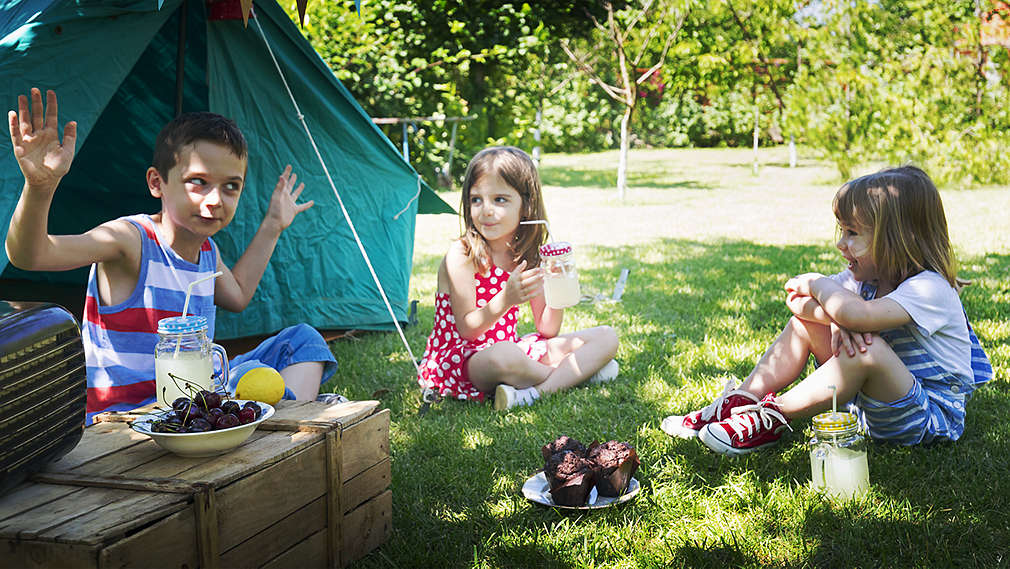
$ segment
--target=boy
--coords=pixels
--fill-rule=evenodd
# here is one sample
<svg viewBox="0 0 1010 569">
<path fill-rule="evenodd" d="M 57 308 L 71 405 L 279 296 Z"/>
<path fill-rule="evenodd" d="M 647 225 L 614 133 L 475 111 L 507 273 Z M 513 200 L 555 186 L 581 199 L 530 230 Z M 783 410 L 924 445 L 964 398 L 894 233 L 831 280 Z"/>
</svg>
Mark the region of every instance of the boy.
<svg viewBox="0 0 1010 569">
<path fill-rule="evenodd" d="M 108 221 L 80 235 L 48 235 L 48 213 L 56 188 L 74 160 L 77 122 L 66 123 L 62 145 L 59 139 L 56 94 L 49 89 L 44 114 L 40 89 L 31 89 L 31 103 L 24 95 L 18 97 L 18 111 L 8 112 L 13 150 L 26 181 L 11 221 L 5 248 L 12 264 L 26 270 L 68 270 L 91 264 L 83 327 L 88 376 L 87 425 L 98 411 L 131 409 L 154 401 L 154 350 L 158 319 L 180 315 L 189 283 L 220 270 L 223 274 L 194 287 L 188 313 L 208 317 L 208 337 L 213 337 L 215 305 L 234 312 L 242 311 L 252 298 L 282 231 L 315 202 L 296 203 L 305 185 L 294 186 L 297 177 L 287 165 L 274 190 L 269 208 L 254 238 L 231 270 L 222 261 L 211 237 L 231 222 L 246 178 L 247 149 L 244 137 L 233 121 L 212 113 L 187 113 L 168 123 L 157 137 L 152 165 L 146 175 L 149 192 L 163 203 L 161 211 L 151 216 L 141 214 Z M 231 388 L 241 374 L 253 367 L 267 365 L 279 370 L 286 383 L 285 398 L 316 399 L 320 385 L 329 379 L 337 368 L 334 357 L 319 333 L 305 324 L 287 328 L 248 354 L 232 359 Z M 332 403 L 335 396 L 324 394 L 319 399 Z"/>
</svg>

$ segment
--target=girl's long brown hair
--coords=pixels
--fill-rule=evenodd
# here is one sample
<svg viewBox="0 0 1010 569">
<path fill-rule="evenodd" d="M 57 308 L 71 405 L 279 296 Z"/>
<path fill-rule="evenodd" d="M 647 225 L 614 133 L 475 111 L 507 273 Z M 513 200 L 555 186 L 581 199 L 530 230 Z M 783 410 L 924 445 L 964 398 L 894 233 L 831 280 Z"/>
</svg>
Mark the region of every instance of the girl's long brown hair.
<svg viewBox="0 0 1010 569">
<path fill-rule="evenodd" d="M 460 239 L 464 247 L 464 252 L 482 275 L 490 269 L 491 260 L 487 242 L 475 227 L 470 212 L 470 195 L 472 187 L 484 176 L 490 173 L 496 173 L 521 196 L 522 204 L 521 220 L 547 220 L 542 197 L 540 181 L 536 166 L 530 157 L 520 149 L 509 146 L 498 146 L 484 149 L 474 156 L 467 168 L 463 183 L 460 210 L 462 214 L 464 228 Z M 515 263 L 526 260 L 528 269 L 540 264 L 539 247 L 548 239 L 544 224 L 519 225 L 511 245 Z"/>
<path fill-rule="evenodd" d="M 913 165 L 887 169 L 852 180 L 841 187 L 833 199 L 833 210 L 836 217 L 842 223 L 870 228 L 872 232 L 871 254 L 882 279 L 895 285 L 924 270 L 934 271 L 943 276 L 952 286 L 956 287 L 957 265 L 949 239 L 947 224 L 940 195 L 935 185 L 924 171 Z"/>
</svg>

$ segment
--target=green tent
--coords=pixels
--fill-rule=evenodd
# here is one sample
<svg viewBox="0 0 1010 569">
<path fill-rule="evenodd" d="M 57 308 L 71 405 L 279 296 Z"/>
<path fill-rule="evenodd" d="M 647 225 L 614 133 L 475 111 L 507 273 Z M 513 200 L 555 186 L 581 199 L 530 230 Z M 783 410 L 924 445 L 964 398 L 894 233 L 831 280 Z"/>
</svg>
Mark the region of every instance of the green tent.
<svg viewBox="0 0 1010 569">
<path fill-rule="evenodd" d="M 316 206 L 300 215 L 282 236 L 250 307 L 240 314 L 219 311 L 216 337 L 223 339 L 266 334 L 302 321 L 323 329 L 388 329 L 394 325 L 270 55 L 272 50 L 399 321 L 406 321 L 416 213 L 438 213 L 454 211 L 427 186 L 339 82 L 275 1 L 257 2 L 247 28 L 243 23 L 239 0 L 0 0 L 0 98 L 9 109 L 32 87 L 57 91 L 61 123 L 79 121 L 77 154 L 69 175 L 63 180 L 52 207 L 49 231 L 55 234 L 78 233 L 121 215 L 158 212 L 161 203 L 148 194 L 144 174 L 150 163 L 154 137 L 178 111 L 210 110 L 233 118 L 248 137 L 250 155 L 248 182 L 233 223 L 215 237 L 226 265 L 232 266 L 258 229 L 278 174 L 288 162 L 307 187 L 300 200 L 315 199 Z M 52 287 L 69 286 L 82 296 L 87 269 L 60 273 L 28 273 L 11 266 L 4 255 L 0 297 L 41 300 Z M 0 146 L 0 212 L 10 219 L 23 183 L 6 134 Z"/>
</svg>

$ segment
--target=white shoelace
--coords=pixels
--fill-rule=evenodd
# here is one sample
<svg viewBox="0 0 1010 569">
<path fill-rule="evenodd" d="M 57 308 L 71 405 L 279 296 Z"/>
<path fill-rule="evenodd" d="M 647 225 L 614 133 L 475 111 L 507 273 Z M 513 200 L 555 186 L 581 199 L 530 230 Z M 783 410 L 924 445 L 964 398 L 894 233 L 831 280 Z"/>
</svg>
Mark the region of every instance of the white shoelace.
<svg viewBox="0 0 1010 569">
<path fill-rule="evenodd" d="M 700 412 L 701 413 L 700 418 L 704 421 L 709 421 L 722 406 L 726 398 L 737 391 L 734 386 L 733 379 L 728 379 L 725 385 L 723 393 L 716 398 L 711 404 L 703 408 Z"/>
<path fill-rule="evenodd" d="M 724 421 L 737 435 L 741 440 L 745 440 L 753 436 L 757 432 L 759 424 L 764 429 L 771 429 L 776 419 L 792 431 L 792 429 L 784 415 L 770 406 L 779 404 L 772 401 L 763 401 L 755 404 L 736 407 L 732 409 L 730 417 Z"/>
</svg>

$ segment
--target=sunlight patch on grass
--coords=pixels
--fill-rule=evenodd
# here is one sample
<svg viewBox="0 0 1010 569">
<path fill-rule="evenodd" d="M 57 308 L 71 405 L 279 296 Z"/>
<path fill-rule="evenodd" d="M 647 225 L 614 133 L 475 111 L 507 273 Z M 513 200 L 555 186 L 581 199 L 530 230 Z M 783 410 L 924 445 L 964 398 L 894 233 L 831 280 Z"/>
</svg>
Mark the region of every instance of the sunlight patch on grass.
<svg viewBox="0 0 1010 569">
<path fill-rule="evenodd" d="M 1006 341 L 1010 338 L 1010 323 L 1006 320 L 978 319 L 972 321 L 972 325 L 977 334 L 987 338 L 991 343 Z M 1009 298 L 1002 302 L 1009 302 Z"/>
<path fill-rule="evenodd" d="M 494 441 L 490 436 L 479 430 L 471 428 L 465 428 L 463 432 L 462 441 L 464 448 L 471 450 L 491 445 Z"/>
</svg>

